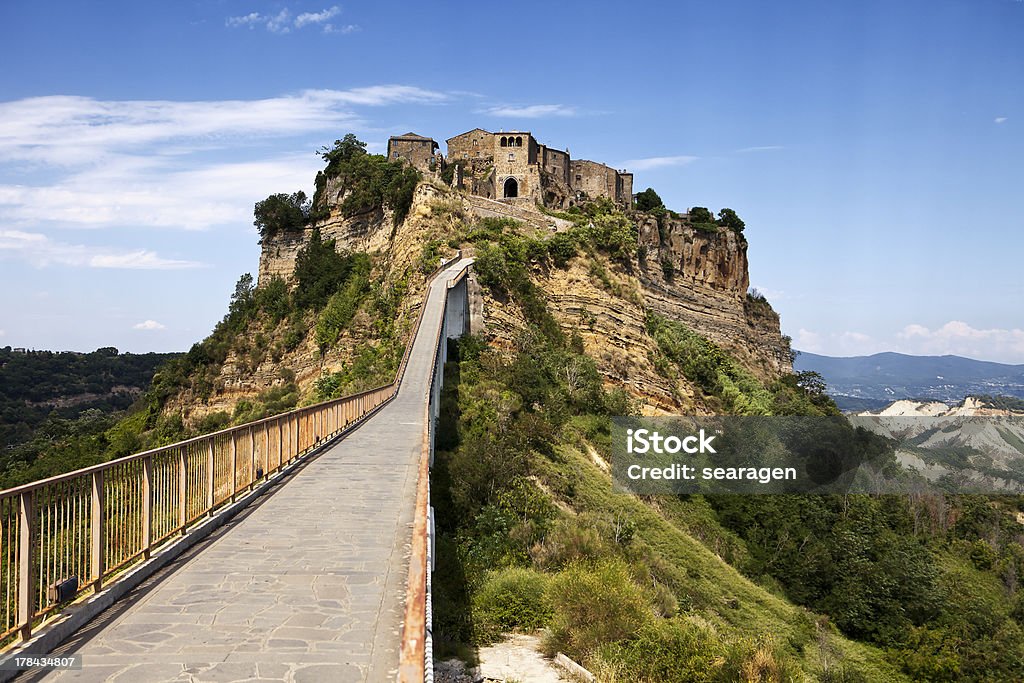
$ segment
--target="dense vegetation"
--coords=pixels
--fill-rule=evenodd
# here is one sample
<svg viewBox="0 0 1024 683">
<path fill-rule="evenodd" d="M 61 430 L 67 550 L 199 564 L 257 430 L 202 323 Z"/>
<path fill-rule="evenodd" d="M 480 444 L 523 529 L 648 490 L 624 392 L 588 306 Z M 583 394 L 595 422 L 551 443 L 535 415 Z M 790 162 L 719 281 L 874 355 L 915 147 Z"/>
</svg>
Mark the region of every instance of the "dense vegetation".
<svg viewBox="0 0 1024 683">
<path fill-rule="evenodd" d="M 393 222 L 396 226 L 403 221 L 411 206 L 414 190 L 420 179 L 419 171 L 399 161 L 392 161 L 381 155 L 371 155 L 366 152 L 366 145 L 350 133 L 340 140 L 336 140 L 333 149 L 323 148 L 321 155 L 328 165 L 316 178 L 316 190 L 313 200 L 313 206 L 317 216 L 322 216 L 328 198 L 324 194 L 329 179 L 339 179 L 344 189 L 344 195 L 340 207 L 342 215 L 347 217 L 386 207 L 393 212 Z"/>
<path fill-rule="evenodd" d="M 39 351 L 15 352 L 8 346 L 0 350 L 0 448 L 0 487 L 24 476 L 39 455 L 70 436 L 91 436 L 113 425 L 147 388 L 158 366 L 180 354 L 121 354 L 112 346 L 88 353 Z"/>
<path fill-rule="evenodd" d="M 545 647 L 569 653 L 608 680 L 780 680 L 808 665 L 804 648 L 817 648 L 819 641 L 837 651 L 823 668 L 836 680 L 866 680 L 866 675 L 893 671 L 889 664 L 847 646 L 825 626 L 796 610 L 774 603 L 763 618 L 771 625 L 738 623 L 721 601 L 737 601 L 734 592 L 748 597 L 751 589 L 672 523 L 637 498 L 615 494 L 592 460 L 608 457 L 610 415 L 628 414 L 632 409 L 625 392 L 605 389 L 592 359 L 583 354 L 580 338 L 562 333 L 531 277 L 531 264 L 553 264 L 564 248 L 502 231 L 502 224 L 487 219 L 476 222 L 467 235 L 478 241 L 478 277 L 492 293 L 517 305 L 528 323 L 511 353 L 496 351 L 474 337 L 454 344 L 447 370 L 432 494 L 439 524 L 438 573 L 435 579 L 435 634 L 437 651 L 458 651 L 492 640 L 504 631 L 549 628 Z M 743 541 L 720 526 L 706 504 L 673 509 L 685 517 L 699 518 L 708 534 L 742 552 Z M 775 390 L 790 396 L 803 393 L 794 383 Z M 600 248 L 612 256 L 620 252 L 612 238 Z M 658 331 L 666 336 L 675 330 L 666 325 Z M 824 399 L 807 395 L 808 404 Z"/>
<path fill-rule="evenodd" d="M 987 407 L 999 410 L 1004 410 L 1016 412 L 1024 412 L 1024 399 L 1010 396 L 996 396 L 984 394 L 975 396 L 979 401 Z"/>
<path fill-rule="evenodd" d="M 89 353 L 40 351 L 14 352 L 10 346 L 0 349 L 0 446 L 14 445 L 31 439 L 35 430 L 51 418 L 73 420 L 88 411 L 98 410 L 105 413 L 126 409 L 138 395 L 147 388 L 157 366 L 178 354 L 121 354 L 113 347 L 101 348 Z"/>
<path fill-rule="evenodd" d="M 435 620 L 438 651 L 472 656 L 472 648 L 511 630 L 546 629 L 546 648 L 568 652 L 605 680 L 654 681 L 798 680 L 855 681 L 897 680 L 950 681 L 1020 680 L 1024 675 L 1024 599 L 1018 589 L 1024 558 L 1024 532 L 1015 517 L 1022 500 L 1010 497 L 728 496 L 640 499 L 615 493 L 597 465 L 609 457 L 609 415 L 629 413 L 627 396 L 607 390 L 577 338 L 564 332 L 551 316 L 535 274 L 599 252 L 615 269 L 631 269 L 636 229 L 611 208 L 591 205 L 578 210 L 576 228 L 547 239 L 522 235 L 512 220 L 482 219 L 470 222 L 452 240 L 476 244 L 478 278 L 494 298 L 518 307 L 527 323 L 513 349 L 499 351 L 472 337 L 454 344 L 447 368 L 433 487 L 439 527 Z M 762 415 L 838 415 L 819 374 L 805 371 L 764 383 L 716 344 L 678 323 L 650 313 L 647 320 L 651 359 L 659 373 L 693 388 L 706 408 L 719 413 Z M 748 307 L 768 306 L 753 292 Z"/>
</svg>

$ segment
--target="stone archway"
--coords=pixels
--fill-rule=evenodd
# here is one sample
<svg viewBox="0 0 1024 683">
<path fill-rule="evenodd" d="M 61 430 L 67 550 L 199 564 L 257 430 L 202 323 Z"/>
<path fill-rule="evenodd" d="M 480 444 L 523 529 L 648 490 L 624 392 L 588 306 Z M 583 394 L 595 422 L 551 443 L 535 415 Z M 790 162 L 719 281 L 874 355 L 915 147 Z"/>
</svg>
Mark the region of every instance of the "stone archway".
<svg viewBox="0 0 1024 683">
<path fill-rule="evenodd" d="M 505 180 L 503 187 L 503 198 L 514 198 L 518 197 L 518 182 L 514 177 L 510 177 Z"/>
</svg>

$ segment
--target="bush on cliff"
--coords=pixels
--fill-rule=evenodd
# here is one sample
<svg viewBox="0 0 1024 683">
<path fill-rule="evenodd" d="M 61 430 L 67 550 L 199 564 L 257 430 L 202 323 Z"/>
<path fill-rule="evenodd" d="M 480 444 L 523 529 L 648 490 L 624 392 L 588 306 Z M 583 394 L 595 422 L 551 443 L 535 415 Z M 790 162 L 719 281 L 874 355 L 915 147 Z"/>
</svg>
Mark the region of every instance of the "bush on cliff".
<svg viewBox="0 0 1024 683">
<path fill-rule="evenodd" d="M 390 161 L 385 156 L 368 154 L 364 143 L 350 133 L 341 140 L 336 140 L 333 149 L 322 148 L 321 156 L 327 163 L 326 169 L 316 175 L 316 191 L 312 203 L 318 218 L 325 217 L 327 199 L 324 195 L 328 179 L 339 179 L 343 188 L 343 197 L 340 208 L 343 216 L 349 217 L 381 208 L 389 208 L 393 213 L 393 224 L 397 226 L 405 219 L 411 206 L 415 188 L 421 177 L 416 169 L 399 161 Z"/>
<path fill-rule="evenodd" d="M 309 219 L 311 204 L 304 192 L 299 191 L 290 195 L 282 193 L 274 194 L 255 204 L 254 211 L 254 224 L 258 229 L 262 243 L 281 233 L 292 232 L 301 232 Z"/>
</svg>

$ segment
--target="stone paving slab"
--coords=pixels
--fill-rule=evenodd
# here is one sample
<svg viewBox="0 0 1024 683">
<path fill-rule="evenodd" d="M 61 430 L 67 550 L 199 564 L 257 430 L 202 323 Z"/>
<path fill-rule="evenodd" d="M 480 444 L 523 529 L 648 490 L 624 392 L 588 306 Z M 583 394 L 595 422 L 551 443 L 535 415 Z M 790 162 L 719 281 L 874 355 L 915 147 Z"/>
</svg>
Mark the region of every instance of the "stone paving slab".
<svg viewBox="0 0 1024 683">
<path fill-rule="evenodd" d="M 391 681 L 397 672 L 418 464 L 421 450 L 425 396 L 447 281 L 469 261 L 461 261 L 435 279 L 399 396 L 362 426 L 298 470 L 153 581 L 138 588 L 59 649 L 60 654 L 81 653 L 83 670 L 54 672 L 42 680 L 142 683 L 149 681 L 317 681 Z"/>
</svg>

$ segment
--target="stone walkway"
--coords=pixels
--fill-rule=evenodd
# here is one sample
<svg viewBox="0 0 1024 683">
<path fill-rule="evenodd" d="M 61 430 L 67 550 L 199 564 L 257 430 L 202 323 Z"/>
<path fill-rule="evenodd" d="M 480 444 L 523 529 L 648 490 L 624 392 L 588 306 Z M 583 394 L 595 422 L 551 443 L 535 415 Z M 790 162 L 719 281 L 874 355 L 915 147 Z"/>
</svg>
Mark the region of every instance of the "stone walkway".
<svg viewBox="0 0 1024 683">
<path fill-rule="evenodd" d="M 462 261 L 434 280 L 422 325 L 399 396 L 360 428 L 297 471 L 238 516 L 90 624 L 55 653 L 82 653 L 83 670 L 55 672 L 43 680 L 143 683 L 150 681 L 239 681 L 336 682 L 393 680 L 397 668 L 417 470 L 423 431 L 424 397 L 448 278 L 468 262 Z"/>
</svg>

